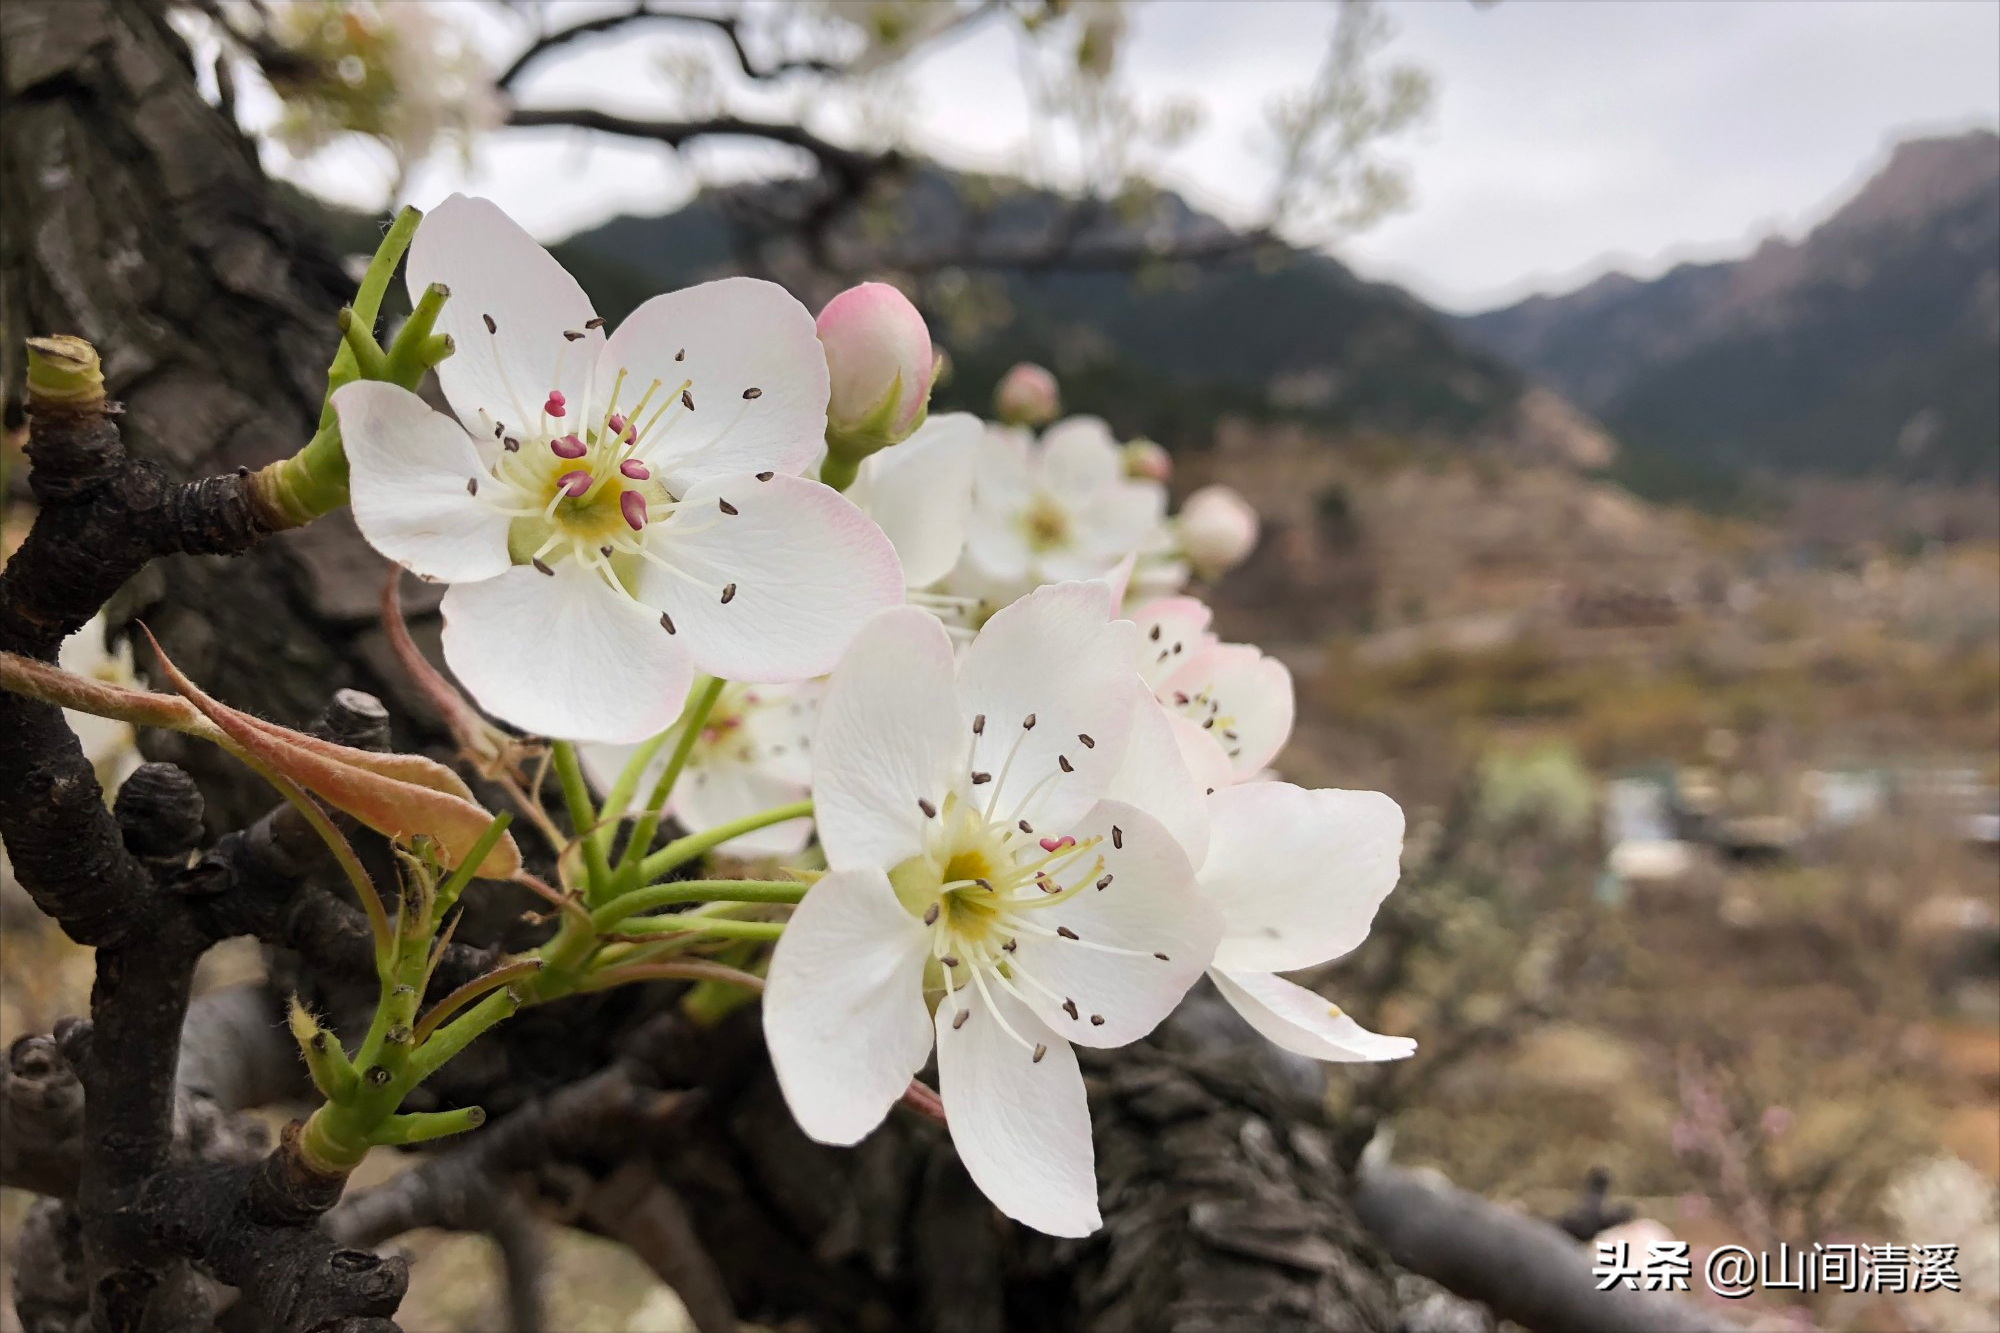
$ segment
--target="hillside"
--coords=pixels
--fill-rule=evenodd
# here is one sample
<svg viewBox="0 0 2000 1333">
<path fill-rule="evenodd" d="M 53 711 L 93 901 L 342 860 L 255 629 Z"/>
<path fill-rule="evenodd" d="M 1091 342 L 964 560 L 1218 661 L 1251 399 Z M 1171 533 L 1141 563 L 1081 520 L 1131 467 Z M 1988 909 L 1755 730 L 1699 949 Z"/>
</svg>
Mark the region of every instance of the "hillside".
<svg viewBox="0 0 2000 1333">
<path fill-rule="evenodd" d="M 940 406 L 984 407 L 996 378 L 1016 360 L 1039 360 L 1059 370 L 1071 408 L 1104 413 L 1125 433 L 1147 433 L 1173 447 L 1205 445 L 1218 414 L 1339 429 L 1377 429 L 1452 442 L 1495 443 L 1543 456 L 1602 455 L 1606 446 L 1580 417 L 1546 395 L 1528 394 L 1521 375 L 1498 358 L 1468 345 L 1443 317 L 1397 288 L 1364 281 L 1330 256 L 1275 248 L 1223 263 L 1098 272 L 1002 271 L 987 279 L 947 273 L 929 283 L 924 296 L 934 333 L 951 353 L 954 377 L 939 393 Z M 737 268 L 737 245 L 754 240 L 773 187 L 712 193 L 670 216 L 616 218 L 554 247 L 608 314 L 618 315 L 645 294 Z M 991 241 L 1032 241 L 1062 219 L 1065 205 L 1053 195 L 934 169 L 920 172 L 867 225 L 891 224 L 908 236 L 949 239 L 974 226 Z M 1081 233 L 1085 242 L 1134 228 L 1181 237 L 1213 237 L 1224 225 L 1164 193 L 1138 218 L 1106 214 Z"/>
<path fill-rule="evenodd" d="M 2000 455 L 2000 139 L 1983 129 L 1955 137 L 1906 141 L 1849 202 L 1799 243 L 1773 239 L 1739 262 L 1682 265 L 1650 283 L 1615 273 L 1565 295 L 1539 297 L 1459 321 L 1459 329 L 1478 344 L 1529 371 L 1601 419 L 1642 464 L 1732 471 L 1871 473 L 1946 482 L 1993 478 Z"/>
</svg>

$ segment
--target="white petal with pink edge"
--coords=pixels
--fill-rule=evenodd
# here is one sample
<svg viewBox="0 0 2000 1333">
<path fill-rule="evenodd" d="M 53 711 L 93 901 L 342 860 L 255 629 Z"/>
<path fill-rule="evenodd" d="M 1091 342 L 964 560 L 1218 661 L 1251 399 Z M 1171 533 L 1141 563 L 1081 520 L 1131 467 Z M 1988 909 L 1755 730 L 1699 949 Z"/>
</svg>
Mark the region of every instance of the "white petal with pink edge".
<svg viewBox="0 0 2000 1333">
<path fill-rule="evenodd" d="M 1289 670 L 1278 659 L 1264 655 L 1255 645 L 1214 643 L 1192 654 L 1187 664 L 1171 674 L 1157 687 L 1160 700 L 1214 736 L 1239 780 L 1253 776 L 1270 764 L 1289 738 L 1294 719 L 1294 693 Z"/>
</svg>

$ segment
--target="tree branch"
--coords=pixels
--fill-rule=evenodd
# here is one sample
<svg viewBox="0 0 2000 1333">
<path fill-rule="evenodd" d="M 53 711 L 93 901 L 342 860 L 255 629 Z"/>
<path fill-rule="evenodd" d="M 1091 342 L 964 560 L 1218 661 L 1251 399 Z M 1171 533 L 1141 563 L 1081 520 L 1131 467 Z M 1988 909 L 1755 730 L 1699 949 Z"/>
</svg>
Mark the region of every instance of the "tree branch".
<svg viewBox="0 0 2000 1333">
<path fill-rule="evenodd" d="M 513 108 L 506 123 L 514 127 L 570 127 L 659 142 L 677 149 L 696 139 L 724 137 L 745 138 L 783 144 L 810 153 L 827 173 L 855 191 L 874 177 L 902 166 L 903 157 L 895 152 L 869 153 L 837 146 L 797 124 L 748 120 L 729 115 L 689 121 L 640 120 L 590 108 Z"/>
<path fill-rule="evenodd" d="M 637 3 L 629 10 L 601 15 L 538 35 L 495 79 L 496 87 L 509 91 L 527 69 L 545 56 L 579 40 L 647 21 L 698 25 L 720 33 L 727 39 L 743 75 L 757 81 L 767 81 L 798 72 L 841 74 L 841 65 L 816 58 L 783 59 L 764 65 L 754 62 L 743 40 L 741 19 L 735 16 L 662 9 L 647 3 Z"/>
</svg>

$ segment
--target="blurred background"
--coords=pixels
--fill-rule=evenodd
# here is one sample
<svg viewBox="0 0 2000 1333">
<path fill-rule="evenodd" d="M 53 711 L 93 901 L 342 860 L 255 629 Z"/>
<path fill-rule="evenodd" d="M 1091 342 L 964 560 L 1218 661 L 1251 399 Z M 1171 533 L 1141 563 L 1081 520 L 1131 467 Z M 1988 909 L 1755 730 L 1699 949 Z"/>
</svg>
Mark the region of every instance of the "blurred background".
<svg viewBox="0 0 2000 1333">
<path fill-rule="evenodd" d="M 1587 1237 L 1640 1219 L 1705 1249 L 1862 1241 L 1958 1245 L 1962 1291 L 1900 1296 L 1766 1292 L 1732 1311 L 1767 1328 L 1974 1331 L 2000 1319 L 2000 137 L 2000 4 L 1964 3 L 971 3 L 784 4 L 200 2 L 175 10 L 207 95 L 249 133 L 300 219 L 349 261 L 371 251 L 387 210 L 464 190 L 497 200 L 552 246 L 613 320 L 653 293 L 731 271 L 772 275 L 813 305 L 859 278 L 893 280 L 919 302 L 951 363 L 933 408 L 985 411 L 1000 374 L 1023 359 L 1055 371 L 1066 407 L 1170 450 L 1177 493 L 1226 482 L 1260 511 L 1259 547 L 1210 593 L 1225 638 L 1259 642 L 1294 672 L 1300 721 L 1278 767 L 1300 784 L 1383 789 L 1410 814 L 1405 878 L 1365 947 L 1323 979 L 1370 1027 L 1420 1040 L 1409 1063 L 1336 1069 L 1328 1092 L 1342 1113 L 1379 1123 L 1394 1157 Z M 10 895 L 0 1037 L 35 1031 L 84 1005 L 89 963 Z M 562 1239 L 567 1328 L 678 1329 L 673 1298 L 613 1246 Z M 440 1331 L 492 1328 L 491 1264 L 478 1239 L 425 1237 L 407 1327 Z M 28 518 L 15 454 L 7 494 L 10 546 Z M 107 772 L 128 761 L 130 737 L 97 738 Z M 215 960 L 212 981 L 256 968 L 255 951 Z M 115 653 L 72 665 L 129 672 Z"/>
</svg>

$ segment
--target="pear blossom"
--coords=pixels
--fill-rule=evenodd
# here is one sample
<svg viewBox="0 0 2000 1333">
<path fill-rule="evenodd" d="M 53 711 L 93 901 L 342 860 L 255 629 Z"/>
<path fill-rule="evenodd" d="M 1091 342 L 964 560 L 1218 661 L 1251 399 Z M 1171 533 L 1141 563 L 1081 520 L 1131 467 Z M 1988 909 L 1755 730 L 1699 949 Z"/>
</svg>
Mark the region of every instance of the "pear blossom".
<svg viewBox="0 0 2000 1333">
<path fill-rule="evenodd" d="M 443 599 L 445 660 L 486 710 L 531 732 L 585 741 L 632 742 L 665 729 L 679 714 L 694 670 L 753 684 L 803 679 L 826 672 L 870 615 L 902 599 L 895 551 L 880 531 L 838 493 L 798 475 L 820 451 L 828 389 L 827 366 L 809 313 L 778 285 L 735 277 L 648 299 L 609 336 L 573 277 L 492 203 L 455 195 L 425 217 L 411 245 L 407 269 L 413 294 L 439 281 L 452 290 L 438 324 L 456 346 L 437 374 L 456 421 L 392 384 L 356 381 L 333 395 L 349 462 L 355 520 L 375 549 L 424 577 L 451 584 Z"/>
<path fill-rule="evenodd" d="M 901 444 L 872 454 L 862 462 L 846 496 L 883 530 L 896 550 L 913 601 L 925 601 L 916 591 L 940 581 L 956 566 L 963 548 L 972 505 L 974 468 L 985 430 L 984 424 L 971 414 L 951 413 L 929 419 Z"/>
<path fill-rule="evenodd" d="M 1248 556 L 1257 543 L 1260 529 L 1257 513 L 1237 491 L 1224 485 L 1211 485 L 1200 488 L 1185 501 L 1175 520 L 1181 547 L 1197 574 L 1210 582 L 1228 572 Z"/>
<path fill-rule="evenodd" d="M 1117 445 L 1106 423 L 1095 417 L 1074 417 L 1052 426 L 1036 441 L 1017 430 L 991 430 L 979 455 L 967 556 L 980 575 L 1001 582 L 1025 580 L 1029 587 L 1051 582 L 1099 577 L 1141 546 L 1162 521 L 1167 497 L 1163 485 L 1126 478 Z"/>
<path fill-rule="evenodd" d="M 1311 990 L 1276 975 L 1333 961 L 1360 946 L 1380 905 L 1397 882 L 1404 821 L 1397 803 L 1378 792 L 1307 789 L 1274 780 L 1209 787 L 1201 770 L 1201 753 L 1179 750 L 1168 712 L 1142 695 L 1125 761 L 1112 783 L 1111 794 L 1158 817 L 1197 865 L 1198 890 L 1221 915 L 1223 935 L 1207 974 L 1219 992 L 1260 1035 L 1293 1053 L 1324 1061 L 1351 1062 L 1405 1058 L 1416 1050 L 1413 1040 L 1373 1033 Z"/>
<path fill-rule="evenodd" d="M 1221 765 L 1231 783 L 1256 777 L 1276 756 L 1290 736 L 1295 714 L 1295 696 L 1288 668 L 1253 645 L 1222 642 L 1209 628 L 1211 610 L 1192 597 L 1171 597 L 1149 601 L 1134 610 L 1131 617 L 1140 630 L 1138 670 L 1160 704 L 1171 713 L 1185 749 L 1211 748 L 1219 752 Z M 1198 771 L 1208 772 L 1209 762 L 1191 761 Z"/>
<path fill-rule="evenodd" d="M 923 422 L 936 366 L 934 349 L 923 317 L 899 290 L 885 283 L 864 283 L 839 293 L 824 309 L 815 324 L 830 370 L 829 433 L 856 444 L 855 453 L 867 452 L 905 440 Z"/>
<path fill-rule="evenodd" d="M 1053 374 L 1041 366 L 1024 362 L 1014 366 L 1002 377 L 995 389 L 995 414 L 1004 423 L 1015 426 L 1038 427 L 1053 421 L 1060 413 L 1060 398 L 1058 384 Z"/>
<path fill-rule="evenodd" d="M 750 684 L 724 683 L 691 746 L 665 811 L 690 833 L 699 833 L 806 797 L 810 790 L 810 747 L 817 716 L 818 683 Z M 723 855 L 747 859 L 795 856 L 805 848 L 811 836 L 811 819 L 800 817 L 734 837 L 716 849 Z M 637 747 L 588 744 L 578 748 L 586 773 L 603 790 L 613 785 Z M 643 802 L 677 746 L 681 723 L 668 734 L 634 788 L 634 801 Z"/>
<path fill-rule="evenodd" d="M 1125 757 L 1137 713 L 1131 624 L 1110 620 L 1110 590 L 1099 582 L 1047 586 L 993 616 L 958 661 L 940 622 L 915 607 L 887 611 L 862 630 L 828 683 L 812 757 L 816 816 L 829 871 L 804 897 L 772 956 L 763 1010 L 767 1040 L 782 1090 L 799 1124 L 819 1142 L 853 1144 L 878 1125 L 936 1046 L 939 1088 L 953 1140 L 975 1183 L 1009 1216 L 1053 1235 L 1086 1235 L 1099 1225 L 1087 1099 L 1071 1043 L 1111 1047 L 1142 1037 L 1172 1009 L 1211 959 L 1219 923 L 1195 891 L 1191 859 L 1158 819 L 1106 794 Z"/>
</svg>

